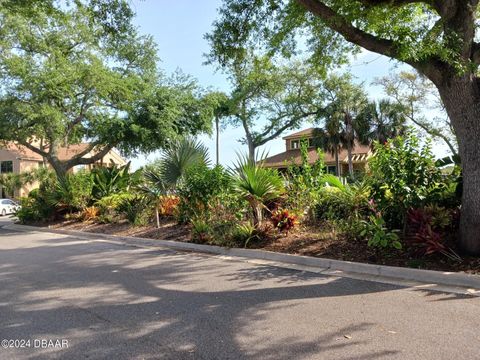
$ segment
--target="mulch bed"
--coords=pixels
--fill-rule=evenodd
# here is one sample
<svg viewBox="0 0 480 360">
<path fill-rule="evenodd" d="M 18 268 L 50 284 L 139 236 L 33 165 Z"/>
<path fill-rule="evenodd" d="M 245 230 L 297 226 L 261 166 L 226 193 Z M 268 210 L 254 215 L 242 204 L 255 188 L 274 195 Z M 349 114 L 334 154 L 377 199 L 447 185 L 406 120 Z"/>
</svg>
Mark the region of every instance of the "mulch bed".
<svg viewBox="0 0 480 360">
<path fill-rule="evenodd" d="M 480 274 L 480 258 L 462 255 L 462 262 L 455 262 L 442 255 L 433 255 L 422 257 L 418 257 L 407 251 L 378 251 L 367 246 L 366 242 L 346 239 L 338 234 L 332 229 L 328 229 L 324 227 L 311 225 L 312 226 L 303 226 L 288 234 L 281 234 L 267 241 L 250 245 L 249 247 L 277 252 L 357 262 L 384 265 L 425 269 Z M 99 224 L 91 222 L 81 222 L 72 220 L 58 221 L 54 223 L 35 225 L 97 233 L 139 237 L 187 242 L 191 241 L 191 234 L 190 227 L 177 224 L 174 220 L 162 219 L 160 229 L 154 225 L 142 226 L 132 226 L 126 221 L 118 223 L 104 224 Z"/>
</svg>

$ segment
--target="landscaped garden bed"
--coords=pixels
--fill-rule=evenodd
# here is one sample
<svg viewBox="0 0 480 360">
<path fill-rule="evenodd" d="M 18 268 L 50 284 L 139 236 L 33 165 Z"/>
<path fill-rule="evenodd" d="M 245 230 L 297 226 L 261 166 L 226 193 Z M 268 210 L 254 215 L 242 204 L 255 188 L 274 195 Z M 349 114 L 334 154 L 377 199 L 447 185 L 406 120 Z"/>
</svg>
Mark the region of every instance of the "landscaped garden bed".
<svg viewBox="0 0 480 360">
<path fill-rule="evenodd" d="M 464 255 L 458 247 L 457 238 L 460 209 L 461 177 L 456 169 L 447 174 L 434 159 L 428 144 L 422 146 L 412 133 L 375 146 L 375 154 L 369 162 L 369 172 L 361 179 L 352 179 L 347 183 L 326 172 L 321 160 L 312 166 L 305 159 L 301 165 L 291 165 L 284 175 L 248 158 L 240 158 L 234 169 L 227 170 L 220 166 L 209 167 L 206 149 L 196 141 L 182 140 L 165 153 L 160 161 L 133 173 L 126 167 L 96 169 L 92 172 L 81 172 L 62 179 L 49 175 L 41 181 L 39 189 L 31 192 L 29 197 L 22 200 L 22 208 L 17 215 L 22 223 L 40 225 L 73 230 L 232 247 L 258 248 L 271 251 L 367 263 L 436 270 L 480 273 L 480 258 Z"/>
<path fill-rule="evenodd" d="M 369 247 L 364 241 L 352 241 L 331 229 L 310 225 L 312 226 L 302 226 L 288 234 L 279 234 L 275 237 L 255 244 L 250 247 L 269 251 L 340 260 L 374 264 L 434 270 L 462 272 L 473 274 L 480 274 L 480 258 L 476 257 L 463 256 L 461 262 L 456 262 L 439 255 L 426 258 L 419 258 L 410 254 L 406 251 L 401 251 L 394 253 L 379 252 Z M 178 224 L 175 219 L 162 219 L 159 229 L 154 224 L 142 226 L 133 226 L 127 221 L 111 224 L 102 224 L 70 220 L 54 222 L 50 224 L 44 223 L 39 223 L 35 225 L 56 229 L 71 230 L 122 236 L 127 236 L 184 242 L 191 242 L 191 226 Z"/>
</svg>

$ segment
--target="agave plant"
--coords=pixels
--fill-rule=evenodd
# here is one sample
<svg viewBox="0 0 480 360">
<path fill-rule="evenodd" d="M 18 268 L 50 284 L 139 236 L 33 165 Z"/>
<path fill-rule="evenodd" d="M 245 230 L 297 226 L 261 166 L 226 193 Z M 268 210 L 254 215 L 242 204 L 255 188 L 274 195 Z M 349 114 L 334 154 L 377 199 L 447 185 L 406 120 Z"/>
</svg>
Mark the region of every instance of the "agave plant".
<svg viewBox="0 0 480 360">
<path fill-rule="evenodd" d="M 234 187 L 241 197 L 247 200 L 252 210 L 252 218 L 253 224 L 256 228 L 263 219 L 263 213 L 266 208 L 265 204 L 270 201 L 277 199 L 283 194 L 285 190 L 282 178 L 274 169 L 263 167 L 263 163 L 264 155 L 261 160 L 256 162 L 251 160 L 247 155 L 239 155 L 235 170 L 233 170 L 235 182 Z"/>
</svg>

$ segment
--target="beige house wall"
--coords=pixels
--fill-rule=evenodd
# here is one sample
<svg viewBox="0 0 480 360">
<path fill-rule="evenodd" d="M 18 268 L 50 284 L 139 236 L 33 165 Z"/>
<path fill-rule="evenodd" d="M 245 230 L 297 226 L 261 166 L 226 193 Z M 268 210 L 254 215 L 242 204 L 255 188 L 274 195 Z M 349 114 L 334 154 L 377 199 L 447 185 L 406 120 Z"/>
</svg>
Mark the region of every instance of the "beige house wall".
<svg viewBox="0 0 480 360">
<path fill-rule="evenodd" d="M 0 161 L 12 161 L 13 167 L 13 173 L 19 174 L 17 173 L 28 172 L 36 169 L 40 166 L 44 166 L 42 160 L 37 159 L 22 157 L 18 154 L 9 150 L 0 148 Z M 104 156 L 101 160 L 93 164 L 85 166 L 85 169 L 91 170 L 96 167 L 111 166 L 114 164 L 121 167 L 127 163 L 120 155 L 113 150 L 112 150 Z M 16 198 L 27 196 L 29 192 L 39 186 L 38 182 L 27 185 L 18 190 L 15 191 L 14 196 Z M 79 169 L 72 168 L 70 172 L 75 172 Z M 1 196 L 1 186 L 0 188 L 0 198 Z M 46 166 L 50 168 L 50 164 Z"/>
</svg>

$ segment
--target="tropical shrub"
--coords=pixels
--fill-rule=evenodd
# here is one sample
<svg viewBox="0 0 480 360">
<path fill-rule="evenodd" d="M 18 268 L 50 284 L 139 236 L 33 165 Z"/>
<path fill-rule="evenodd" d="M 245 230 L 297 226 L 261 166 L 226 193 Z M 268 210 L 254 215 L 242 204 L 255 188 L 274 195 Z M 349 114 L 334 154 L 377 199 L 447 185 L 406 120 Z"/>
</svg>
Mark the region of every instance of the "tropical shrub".
<svg viewBox="0 0 480 360">
<path fill-rule="evenodd" d="M 368 221 L 364 219 L 364 228 L 361 235 L 368 239 L 368 246 L 380 248 L 390 248 L 401 249 L 402 245 L 399 240 L 399 236 L 396 231 L 390 231 L 386 226 L 385 220 L 383 218 L 379 213 L 375 215 L 370 215 Z"/>
<path fill-rule="evenodd" d="M 178 207 L 178 217 L 180 222 L 187 222 L 197 214 L 202 213 L 206 216 L 211 212 L 212 207 L 216 205 L 219 197 L 230 192 L 232 188 L 232 183 L 231 178 L 222 166 L 216 166 L 210 170 L 204 163 L 187 169 L 182 181 L 179 185 L 176 192 L 180 199 Z"/>
<path fill-rule="evenodd" d="M 370 183 L 372 191 L 372 196 L 377 202 L 390 228 L 403 228 L 407 211 L 411 208 L 419 208 L 433 201 L 445 187 L 440 169 L 436 166 L 430 143 L 421 146 L 418 138 L 410 131 L 403 137 L 397 137 L 384 144 L 375 143 L 375 154 L 369 162 L 370 176 Z"/>
<path fill-rule="evenodd" d="M 301 157 L 302 161 L 300 165 L 293 164 L 288 167 L 285 176 L 285 180 L 288 196 L 285 200 L 285 206 L 304 216 L 308 215 L 312 204 L 316 199 L 319 189 L 323 186 L 322 181 L 324 174 L 325 165 L 323 161 L 323 153 L 319 152 L 318 154 L 319 160 L 312 165 L 309 163 L 307 142 L 301 141 Z"/>
<path fill-rule="evenodd" d="M 165 183 L 168 187 L 173 188 L 181 182 L 184 176 L 190 168 L 209 164 L 208 153 L 208 149 L 200 142 L 191 138 L 184 138 L 174 142 L 163 152 L 162 157 L 151 165 L 158 170 L 161 174 Z"/>
<path fill-rule="evenodd" d="M 231 237 L 233 243 L 239 246 L 247 247 L 250 242 L 256 240 L 260 240 L 260 236 L 256 228 L 252 224 L 248 223 L 241 223 L 235 225 L 232 232 Z"/>
<path fill-rule="evenodd" d="M 148 222 L 148 218 L 150 211 L 149 203 L 149 199 L 144 196 L 140 195 L 134 195 L 132 196 L 123 198 L 118 205 L 116 209 L 117 213 L 124 216 L 128 221 L 130 223 L 137 226 L 144 225 Z"/>
<path fill-rule="evenodd" d="M 101 167 L 93 169 L 92 172 L 93 179 L 92 194 L 93 198 L 98 200 L 114 194 L 127 191 L 132 181 L 132 176 L 129 172 L 130 162 L 125 165 L 120 167 L 115 165 L 110 167 Z"/>
<path fill-rule="evenodd" d="M 211 232 L 212 230 L 211 224 L 209 222 L 205 217 L 201 216 L 196 216 L 190 220 L 192 227 L 192 238 L 193 242 L 203 244 L 209 242 L 212 238 Z"/>
<path fill-rule="evenodd" d="M 367 218 L 371 211 L 369 207 L 368 200 L 369 190 L 363 185 L 353 185 L 355 186 L 344 185 L 340 183 L 335 186 L 330 185 L 321 189 L 318 194 L 314 207 L 315 218 L 322 221 L 326 220 L 328 221 L 345 220 L 353 218 L 356 219 L 363 219 Z M 324 179 L 326 183 L 333 184 L 333 175 L 330 175 Z"/>
<path fill-rule="evenodd" d="M 297 216 L 293 214 L 286 209 L 278 209 L 273 212 L 271 216 L 271 220 L 275 228 L 283 232 L 287 233 L 297 225 L 298 221 Z"/>
<path fill-rule="evenodd" d="M 409 209 L 407 219 L 407 232 L 406 237 L 408 242 L 416 251 L 417 255 L 427 255 L 439 253 L 455 261 L 461 261 L 460 256 L 452 249 L 446 245 L 445 237 L 446 231 L 451 225 L 452 215 L 449 211 L 443 208 L 435 206 L 430 206 L 425 208 L 415 209 Z"/>
<path fill-rule="evenodd" d="M 64 178 L 60 178 L 57 180 L 53 190 L 50 195 L 50 202 L 56 209 L 60 213 L 68 211 L 70 212 L 82 210 L 90 204 L 92 200 L 91 193 L 92 195 L 93 181 L 91 173 L 86 171 L 81 171 L 74 174 L 67 174 Z"/>
<path fill-rule="evenodd" d="M 176 216 L 178 211 L 178 207 L 180 202 L 180 198 L 178 196 L 172 195 L 163 195 L 165 196 L 160 196 L 158 203 L 159 215 L 166 217 L 169 217 Z"/>
<path fill-rule="evenodd" d="M 251 209 L 251 217 L 253 225 L 257 227 L 263 219 L 263 215 L 267 202 L 280 198 L 285 192 L 284 182 L 281 176 L 274 169 L 262 167 L 262 159 L 257 163 L 246 156 L 241 156 L 238 160 L 233 174 L 234 180 L 234 189 L 239 196 L 248 202 Z"/>
<path fill-rule="evenodd" d="M 84 208 L 81 214 L 81 219 L 85 221 L 89 221 L 96 220 L 100 214 L 100 208 L 95 206 L 92 206 Z"/>
</svg>

